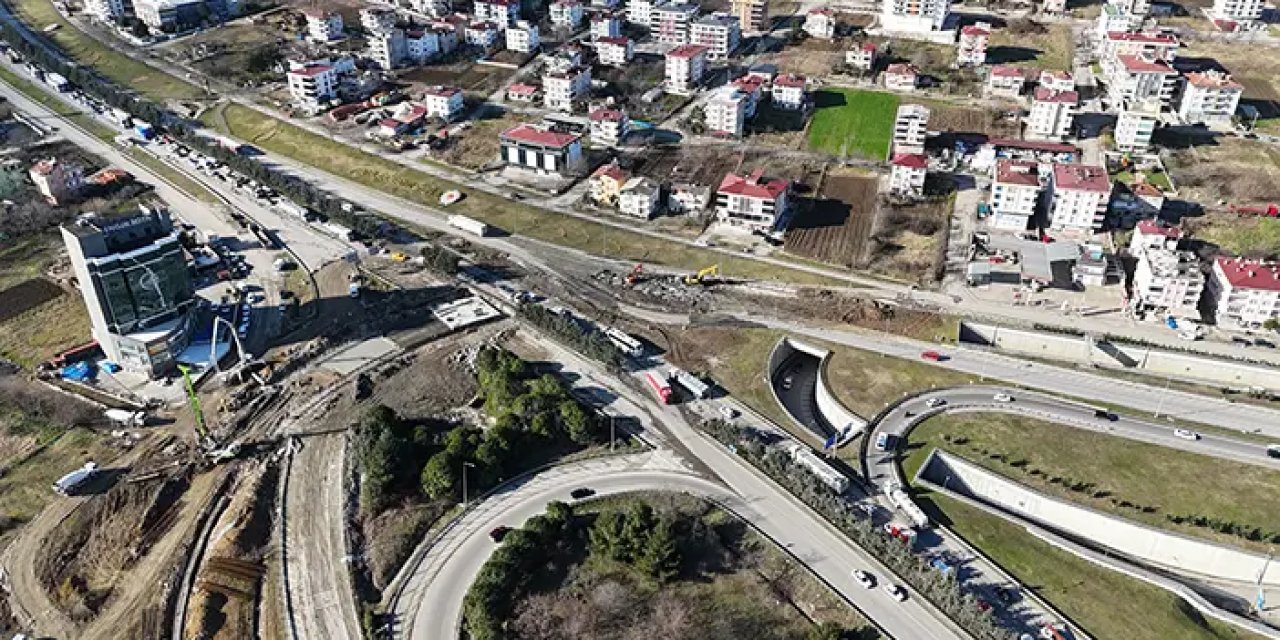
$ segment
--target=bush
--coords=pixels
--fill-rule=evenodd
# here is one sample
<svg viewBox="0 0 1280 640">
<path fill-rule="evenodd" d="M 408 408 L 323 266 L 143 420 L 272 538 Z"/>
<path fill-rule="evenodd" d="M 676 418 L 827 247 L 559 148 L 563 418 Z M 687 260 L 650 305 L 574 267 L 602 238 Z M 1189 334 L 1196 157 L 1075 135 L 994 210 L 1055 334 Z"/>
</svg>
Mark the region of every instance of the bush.
<svg viewBox="0 0 1280 640">
<path fill-rule="evenodd" d="M 571 318 L 550 311 L 539 305 L 526 304 L 520 307 L 518 315 L 533 325 L 550 333 L 556 338 L 586 356 L 603 363 L 613 370 L 620 369 L 623 361 L 623 355 L 615 345 L 603 334 L 593 331 L 589 332 Z"/>
<path fill-rule="evenodd" d="M 421 250 L 421 254 L 425 261 L 425 266 L 432 271 L 446 275 L 453 275 L 457 273 L 459 269 L 460 258 L 456 254 L 449 250 L 432 244 L 427 244 Z"/>
</svg>

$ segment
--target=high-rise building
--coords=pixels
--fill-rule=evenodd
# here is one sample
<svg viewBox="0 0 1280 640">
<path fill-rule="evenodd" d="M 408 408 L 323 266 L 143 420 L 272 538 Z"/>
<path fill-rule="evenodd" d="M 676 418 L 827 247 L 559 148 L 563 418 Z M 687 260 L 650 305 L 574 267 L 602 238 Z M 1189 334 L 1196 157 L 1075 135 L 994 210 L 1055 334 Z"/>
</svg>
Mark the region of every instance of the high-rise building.
<svg viewBox="0 0 1280 640">
<path fill-rule="evenodd" d="M 946 21 L 949 11 L 949 2 L 945 0 L 883 0 L 880 19 L 883 30 L 890 32 L 926 33 L 941 30 Z"/>
<path fill-rule="evenodd" d="M 746 32 L 758 32 L 765 31 L 768 26 L 768 13 L 767 0 L 732 0 L 730 13 L 738 18 L 741 29 Z"/>
<path fill-rule="evenodd" d="M 62 227 L 61 231 L 90 318 L 93 335 L 108 358 L 125 369 L 155 378 L 171 372 L 178 356 L 188 345 L 190 338 L 190 312 L 195 302 L 192 280 L 177 231 L 164 208 L 142 208 L 137 214 L 119 217 L 109 217 L 87 214 Z"/>
</svg>

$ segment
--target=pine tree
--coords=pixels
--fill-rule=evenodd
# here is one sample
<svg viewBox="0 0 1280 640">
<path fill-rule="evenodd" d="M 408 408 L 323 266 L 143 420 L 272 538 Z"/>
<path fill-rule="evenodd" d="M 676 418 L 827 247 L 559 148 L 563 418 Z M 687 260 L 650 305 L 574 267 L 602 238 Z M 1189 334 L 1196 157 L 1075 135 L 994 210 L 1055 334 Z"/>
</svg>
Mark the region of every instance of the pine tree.
<svg viewBox="0 0 1280 640">
<path fill-rule="evenodd" d="M 667 583 L 676 577 L 679 573 L 680 557 L 672 531 L 670 523 L 664 521 L 654 528 L 641 548 L 635 560 L 635 565 L 637 569 L 653 578 L 660 583 Z"/>
</svg>

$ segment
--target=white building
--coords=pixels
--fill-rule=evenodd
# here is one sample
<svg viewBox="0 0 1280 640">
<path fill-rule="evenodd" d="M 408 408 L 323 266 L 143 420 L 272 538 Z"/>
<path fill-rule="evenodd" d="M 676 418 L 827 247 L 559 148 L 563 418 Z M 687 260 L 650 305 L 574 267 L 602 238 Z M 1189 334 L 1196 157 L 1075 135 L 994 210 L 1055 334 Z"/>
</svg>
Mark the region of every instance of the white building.
<svg viewBox="0 0 1280 640">
<path fill-rule="evenodd" d="M 553 25 L 559 28 L 574 30 L 578 28 L 582 21 L 584 16 L 584 12 L 582 4 L 576 0 L 558 0 L 550 5 L 550 19 Z"/>
<path fill-rule="evenodd" d="M 177 30 L 196 26 L 205 19 L 203 13 L 205 5 L 204 0 L 136 0 L 133 4 L 133 10 L 136 17 L 153 31 L 173 32 Z"/>
<path fill-rule="evenodd" d="M 693 4 L 675 3 L 654 5 L 650 11 L 650 35 L 659 43 L 669 45 L 682 45 L 690 42 L 690 27 L 698 14 L 698 6 Z"/>
<path fill-rule="evenodd" d="M 1152 99 L 1144 102 L 1125 101 L 1117 117 L 1114 133 L 1115 146 L 1118 150 L 1127 152 L 1147 150 L 1151 145 L 1151 141 L 1160 118 L 1160 108 L 1158 100 Z"/>
<path fill-rule="evenodd" d="M 1196 310 L 1205 285 L 1205 278 L 1201 271 L 1199 259 L 1193 251 L 1178 250 L 1181 229 L 1162 226 L 1151 220 L 1142 220 L 1136 224 L 1130 245 L 1130 254 L 1137 258 L 1132 289 L 1134 305 L 1153 310 L 1197 315 Z"/>
<path fill-rule="evenodd" d="M 132 3 L 124 0 L 85 0 L 85 12 L 100 21 L 112 23 L 116 22 L 119 18 L 134 14 Z"/>
<path fill-rule="evenodd" d="M 424 93 L 423 102 L 427 110 L 426 116 L 438 118 L 447 122 L 452 121 L 462 114 L 464 107 L 464 95 L 462 89 L 451 87 L 435 86 L 427 89 Z"/>
<path fill-rule="evenodd" d="M 1016 99 L 1020 97 L 1026 85 L 1026 71 L 1017 67 L 1005 65 L 995 65 L 989 70 L 988 77 L 985 87 L 987 96 Z"/>
<path fill-rule="evenodd" d="M 1141 17 L 1135 16 L 1124 13 L 1112 5 L 1106 4 L 1102 8 L 1095 22 L 1094 32 L 1098 38 L 1103 38 L 1108 32 L 1125 32 L 1137 30 L 1145 20 Z"/>
<path fill-rule="evenodd" d="M 1001 158 L 996 161 L 995 178 L 993 182 L 991 203 L 992 213 L 990 224 L 991 228 L 1019 232 L 1028 229 L 1031 219 L 1037 214 L 1041 193 L 1044 187 L 1039 171 L 1039 165 L 1034 162 Z"/>
<path fill-rule="evenodd" d="M 286 74 L 286 81 L 293 100 L 308 110 L 317 110 L 325 103 L 336 98 L 339 78 L 335 69 L 327 64 L 311 64 L 294 66 Z"/>
<path fill-rule="evenodd" d="M 1215 0 L 1210 13 L 1214 19 L 1219 20 L 1238 23 L 1251 23 L 1260 19 L 1263 15 L 1265 4 L 1263 0 Z"/>
<path fill-rule="evenodd" d="M 875 43 L 868 41 L 856 48 L 845 53 L 845 62 L 855 69 L 866 72 L 873 70 L 877 59 L 877 47 Z"/>
<path fill-rule="evenodd" d="M 664 87 L 666 92 L 677 95 L 691 95 L 702 80 L 706 68 L 707 48 L 701 45 L 688 44 L 680 46 L 668 51 L 665 57 L 665 82 Z"/>
<path fill-rule="evenodd" d="M 930 115 L 930 111 L 926 106 L 915 104 L 903 104 L 898 107 L 895 118 L 892 140 L 892 153 L 897 154 L 920 154 L 924 153 L 928 122 Z"/>
<path fill-rule="evenodd" d="M 1113 7 L 1122 13 L 1133 16 L 1144 17 L 1150 14 L 1151 10 L 1151 0 L 1108 0 L 1107 4 Z"/>
<path fill-rule="evenodd" d="M 1075 91 L 1076 89 L 1074 77 L 1070 72 L 1058 70 L 1042 70 L 1037 81 L 1040 86 L 1053 91 Z"/>
<path fill-rule="evenodd" d="M 764 91 L 765 79 L 758 76 L 746 75 L 735 80 L 731 83 L 745 99 L 744 104 L 745 111 L 744 118 L 748 120 L 754 117 L 758 106 L 762 102 Z"/>
<path fill-rule="evenodd" d="M 413 10 L 434 18 L 440 18 L 452 12 L 452 4 L 450 0 L 410 0 L 410 6 Z"/>
<path fill-rule="evenodd" d="M 1179 118 L 1186 124 L 1204 124 L 1211 127 L 1219 127 L 1230 126 L 1239 104 L 1243 91 L 1243 86 L 1232 79 L 1230 75 L 1216 70 L 1187 73 L 1179 99 L 1177 111 Z"/>
<path fill-rule="evenodd" d="M 532 53 L 537 51 L 540 45 L 539 30 L 537 25 L 524 20 L 520 20 L 505 30 L 506 49 L 521 53 Z"/>
<path fill-rule="evenodd" d="M 612 38 L 621 37 L 621 27 L 622 21 L 618 14 L 611 12 L 603 12 L 593 16 L 590 21 L 590 35 L 592 39 L 597 41 L 603 38 Z"/>
<path fill-rule="evenodd" d="M 1105 168 L 1091 165 L 1054 163 L 1052 167 L 1048 188 L 1049 199 L 1048 222 L 1051 229 L 1084 232 L 1100 231 L 1105 218 L 1112 188 L 1111 182 Z"/>
<path fill-rule="evenodd" d="M 746 228 L 754 231 L 769 232 L 778 227 L 790 205 L 789 198 L 790 182 L 781 179 L 765 180 L 763 169 L 757 169 L 747 176 L 741 176 L 731 173 L 727 174 L 720 184 L 716 194 L 716 217 L 719 222 Z"/>
<path fill-rule="evenodd" d="M 1170 64 L 1174 62 L 1180 47 L 1180 42 L 1176 36 L 1171 33 L 1147 30 L 1148 31 L 1109 31 L 1103 34 L 1098 46 L 1098 57 L 1104 76 L 1109 75 L 1118 64 L 1118 56 L 1133 56 L 1146 55 L 1155 60 L 1160 60 Z"/>
<path fill-rule="evenodd" d="M 553 52 L 545 57 L 545 63 L 544 70 L 550 72 L 562 72 L 586 65 L 583 47 L 577 43 L 571 42 L 562 45 Z"/>
<path fill-rule="evenodd" d="M 1029 139 L 1050 140 L 1061 140 L 1071 135 L 1071 129 L 1079 99 L 1078 94 L 1074 91 L 1056 91 L 1038 86 L 1034 93 L 1032 105 L 1026 122 L 1027 126 L 1026 134 Z"/>
<path fill-rule="evenodd" d="M 921 154 L 897 154 L 891 160 L 890 192 L 897 195 L 917 197 L 923 194 L 925 182 L 927 177 L 928 161 L 927 157 Z"/>
<path fill-rule="evenodd" d="M 1039 11 L 1047 15 L 1058 16 L 1064 15 L 1066 12 L 1066 0 L 1043 0 Z"/>
<path fill-rule="evenodd" d="M 595 41 L 597 60 L 601 65 L 617 67 L 623 67 L 634 58 L 634 46 L 630 38 L 623 37 L 615 38 L 602 38 Z"/>
<path fill-rule="evenodd" d="M 1219 257 L 1215 259 L 1206 291 L 1210 299 L 1214 300 L 1216 321 L 1219 326 L 1230 328 L 1260 328 L 1267 320 L 1280 318 L 1280 263 L 1240 258 Z"/>
<path fill-rule="evenodd" d="M 652 23 L 652 13 L 654 6 L 660 3 L 660 0 L 628 0 L 626 8 L 626 15 L 628 22 L 648 28 Z"/>
<path fill-rule="evenodd" d="M 502 29 L 513 26 L 519 17 L 520 4 L 518 0 L 475 0 L 473 7 L 474 21 L 487 21 L 495 23 Z"/>
<path fill-rule="evenodd" d="M 583 66 L 573 68 L 558 72 L 547 73 L 542 76 L 543 86 L 543 104 L 546 108 L 567 113 L 573 112 L 578 105 L 586 101 L 589 95 L 591 83 L 591 77 L 590 68 Z"/>
<path fill-rule="evenodd" d="M 508 164 L 540 172 L 567 176 L 581 167 L 583 163 L 580 135 L 559 131 L 549 127 L 529 124 L 521 124 L 502 133 L 500 137 L 502 157 Z"/>
<path fill-rule="evenodd" d="M 429 29 L 412 29 L 405 32 L 406 57 L 414 64 L 421 64 L 435 57 L 441 53 L 440 36 L 436 31 Z"/>
<path fill-rule="evenodd" d="M 958 67 L 971 66 L 982 66 L 986 61 L 988 44 L 991 32 L 991 24 L 983 22 L 963 27 L 960 31 L 956 62 Z"/>
<path fill-rule="evenodd" d="M 323 43 L 342 38 L 344 26 L 342 16 L 336 12 L 317 10 L 308 10 L 304 12 L 307 28 L 307 37 L 310 41 Z"/>
<path fill-rule="evenodd" d="M 391 8 L 374 6 L 362 8 L 359 13 L 360 22 L 363 29 L 369 33 L 379 33 L 390 30 L 396 26 L 397 20 L 396 12 Z"/>
<path fill-rule="evenodd" d="M 368 47 L 368 57 L 376 63 L 380 68 L 388 70 L 400 67 L 408 56 L 408 47 L 404 31 L 400 29 L 392 29 L 387 31 L 369 35 L 367 39 Z"/>
<path fill-rule="evenodd" d="M 690 42 L 707 48 L 707 59 L 712 60 L 722 60 L 727 58 L 737 49 L 740 39 L 740 29 L 737 17 L 722 13 L 717 13 L 701 17 L 693 22 L 690 28 Z"/>
<path fill-rule="evenodd" d="M 1164 61 L 1154 57 L 1150 54 L 1116 56 L 1118 65 L 1108 79 L 1108 96 L 1112 105 L 1117 107 L 1126 101 L 1144 102 L 1150 99 L 1157 99 L 1162 108 L 1170 106 L 1177 83 L 1178 74 Z"/>
<path fill-rule="evenodd" d="M 658 207 L 661 191 L 660 185 L 647 177 L 632 177 L 623 186 L 619 194 L 618 203 L 620 212 L 627 215 L 645 219 L 650 219 L 656 215 Z"/>
<path fill-rule="evenodd" d="M 941 30 L 945 23 L 949 12 L 949 2 L 945 0 L 882 0 L 880 19 L 882 29 L 887 32 L 926 33 Z"/>
<path fill-rule="evenodd" d="M 705 125 L 709 133 L 720 136 L 737 138 L 743 136 L 747 114 L 747 110 L 750 100 L 749 96 L 736 87 L 726 86 L 717 89 L 703 105 Z"/>
<path fill-rule="evenodd" d="M 803 25 L 803 30 L 813 38 L 824 39 L 831 40 L 834 36 L 836 23 L 833 12 L 829 8 L 823 7 L 809 10 Z"/>
<path fill-rule="evenodd" d="M 491 21 L 480 21 L 471 23 L 466 26 L 464 34 L 465 42 L 469 45 L 481 48 L 486 50 L 494 48 L 497 44 L 502 33 L 502 29 L 499 24 Z"/>
<path fill-rule="evenodd" d="M 778 76 L 773 80 L 771 92 L 771 102 L 777 108 L 788 110 L 800 110 L 804 108 L 806 103 L 806 77 L 798 75 L 787 74 Z"/>
<path fill-rule="evenodd" d="M 889 65 L 883 74 L 885 87 L 891 91 L 900 91 L 907 92 L 916 90 L 919 74 L 913 65 L 906 63 L 895 63 Z"/>
<path fill-rule="evenodd" d="M 589 114 L 590 126 L 590 141 L 595 145 L 613 147 L 619 146 L 624 139 L 629 129 L 629 121 L 625 112 L 617 109 L 599 108 L 594 110 Z"/>
</svg>

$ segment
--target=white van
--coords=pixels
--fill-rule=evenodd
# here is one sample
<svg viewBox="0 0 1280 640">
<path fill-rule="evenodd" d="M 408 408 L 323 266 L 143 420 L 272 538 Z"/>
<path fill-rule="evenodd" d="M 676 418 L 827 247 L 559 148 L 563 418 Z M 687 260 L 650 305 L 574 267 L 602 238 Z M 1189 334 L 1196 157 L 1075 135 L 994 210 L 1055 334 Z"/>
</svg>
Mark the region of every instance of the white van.
<svg viewBox="0 0 1280 640">
<path fill-rule="evenodd" d="M 891 445 L 895 436 L 885 432 L 882 432 L 878 434 L 875 444 L 876 449 L 880 451 L 884 451 L 890 448 Z"/>
</svg>

